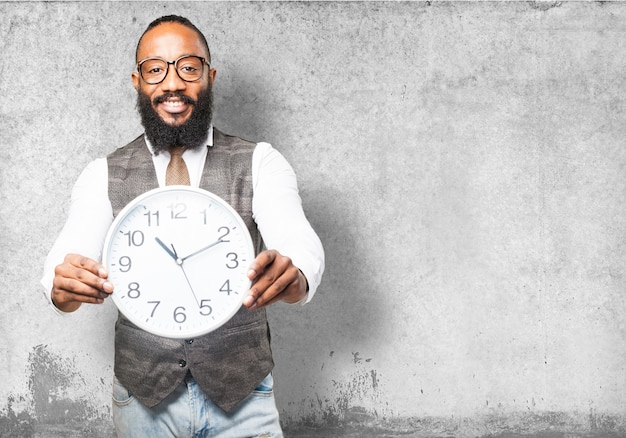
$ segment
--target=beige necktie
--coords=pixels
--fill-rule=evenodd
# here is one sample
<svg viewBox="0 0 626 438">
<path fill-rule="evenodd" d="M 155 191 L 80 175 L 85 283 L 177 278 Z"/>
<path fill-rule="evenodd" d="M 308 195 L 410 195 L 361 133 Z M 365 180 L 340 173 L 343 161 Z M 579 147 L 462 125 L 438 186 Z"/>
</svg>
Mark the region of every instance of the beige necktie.
<svg viewBox="0 0 626 438">
<path fill-rule="evenodd" d="M 188 171 L 185 163 L 182 157 L 184 151 L 184 147 L 179 147 L 170 149 L 171 158 L 166 170 L 166 185 L 190 185 L 190 181 Z"/>
</svg>

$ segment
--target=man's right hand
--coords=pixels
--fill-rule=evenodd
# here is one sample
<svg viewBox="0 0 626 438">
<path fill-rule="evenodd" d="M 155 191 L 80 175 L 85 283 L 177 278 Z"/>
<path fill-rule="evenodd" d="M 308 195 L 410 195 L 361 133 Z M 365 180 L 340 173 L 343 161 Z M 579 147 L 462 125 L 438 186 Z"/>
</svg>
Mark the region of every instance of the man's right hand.
<svg viewBox="0 0 626 438">
<path fill-rule="evenodd" d="M 63 263 L 56 267 L 51 296 L 53 302 L 57 308 L 65 312 L 72 312 L 78 309 L 82 303 L 101 304 L 113 291 L 113 284 L 107 281 L 108 273 L 103 265 L 90 258 L 75 254 L 67 254 Z"/>
</svg>

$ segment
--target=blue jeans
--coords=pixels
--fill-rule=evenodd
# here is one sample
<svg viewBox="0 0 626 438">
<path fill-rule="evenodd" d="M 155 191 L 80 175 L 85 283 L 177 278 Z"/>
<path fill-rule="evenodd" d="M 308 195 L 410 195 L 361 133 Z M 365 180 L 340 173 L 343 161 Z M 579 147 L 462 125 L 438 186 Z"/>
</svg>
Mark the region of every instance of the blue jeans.
<svg viewBox="0 0 626 438">
<path fill-rule="evenodd" d="M 148 408 L 143 405 L 114 377 L 113 386 L 113 418 L 118 438 L 200 438 L 215 437 L 224 438 L 283 437 L 273 393 L 273 380 L 271 372 L 257 388 L 231 412 L 225 413 L 209 399 L 190 376 L 168 397 L 153 408 Z"/>
</svg>

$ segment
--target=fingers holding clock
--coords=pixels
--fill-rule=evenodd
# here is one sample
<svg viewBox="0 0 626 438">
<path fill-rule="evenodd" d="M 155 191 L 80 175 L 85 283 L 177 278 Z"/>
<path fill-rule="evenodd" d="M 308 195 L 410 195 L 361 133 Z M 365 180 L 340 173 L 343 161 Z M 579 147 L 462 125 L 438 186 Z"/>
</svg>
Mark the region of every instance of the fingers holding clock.
<svg viewBox="0 0 626 438">
<path fill-rule="evenodd" d="M 307 290 L 307 280 L 303 273 L 294 265 L 289 257 L 281 255 L 277 250 L 268 250 L 260 253 L 250 267 L 247 275 L 253 283 L 250 290 L 250 294 L 244 301 L 244 305 L 250 309 L 256 309 L 280 301 L 295 303 L 305 297 Z"/>
<path fill-rule="evenodd" d="M 52 300 L 56 307 L 65 312 L 71 312 L 76 310 L 83 303 L 89 303 L 98 304 L 103 302 L 106 297 L 113 292 L 113 286 L 107 279 L 109 274 L 104 267 L 96 261 L 87 257 L 75 254 L 68 254 L 62 263 L 55 268 L 55 273 L 51 295 Z"/>
</svg>

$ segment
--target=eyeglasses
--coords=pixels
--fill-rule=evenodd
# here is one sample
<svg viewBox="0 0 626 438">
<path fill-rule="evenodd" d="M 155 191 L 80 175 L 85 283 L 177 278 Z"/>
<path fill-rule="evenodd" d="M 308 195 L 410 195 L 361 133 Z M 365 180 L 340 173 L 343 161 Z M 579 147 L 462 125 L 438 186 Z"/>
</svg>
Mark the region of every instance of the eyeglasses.
<svg viewBox="0 0 626 438">
<path fill-rule="evenodd" d="M 173 64 L 178 75 L 183 81 L 190 82 L 198 81 L 203 76 L 205 63 L 210 69 L 210 64 L 206 62 L 206 59 L 198 56 L 189 55 L 185 55 L 173 61 L 167 61 L 161 58 L 149 58 L 139 61 L 137 65 L 137 69 L 144 81 L 149 84 L 154 85 L 163 81 L 166 77 L 169 71 L 169 65 Z"/>
</svg>

